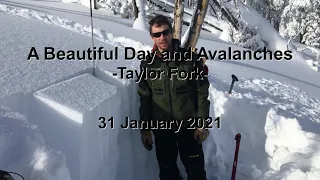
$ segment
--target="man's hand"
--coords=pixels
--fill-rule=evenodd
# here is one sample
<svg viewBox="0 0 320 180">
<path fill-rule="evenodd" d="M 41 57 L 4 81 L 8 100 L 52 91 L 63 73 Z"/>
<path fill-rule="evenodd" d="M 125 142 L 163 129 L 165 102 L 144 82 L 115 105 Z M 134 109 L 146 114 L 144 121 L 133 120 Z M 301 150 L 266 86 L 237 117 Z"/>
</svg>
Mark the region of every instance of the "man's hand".
<svg viewBox="0 0 320 180">
<path fill-rule="evenodd" d="M 147 150 L 151 151 L 153 147 L 152 145 L 153 143 L 151 131 L 145 131 L 141 133 L 141 140 L 144 146 Z"/>
<path fill-rule="evenodd" d="M 197 128 L 194 132 L 194 139 L 198 141 L 199 144 L 205 141 L 209 135 L 210 133 L 208 129 L 203 129 Z"/>
</svg>

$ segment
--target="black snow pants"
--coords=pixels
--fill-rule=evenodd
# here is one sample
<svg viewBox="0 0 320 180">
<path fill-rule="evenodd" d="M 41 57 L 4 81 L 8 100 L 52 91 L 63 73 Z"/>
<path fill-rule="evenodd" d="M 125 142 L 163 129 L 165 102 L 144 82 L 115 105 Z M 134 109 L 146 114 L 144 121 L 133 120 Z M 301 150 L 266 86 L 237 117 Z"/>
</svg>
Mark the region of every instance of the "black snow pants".
<svg viewBox="0 0 320 180">
<path fill-rule="evenodd" d="M 193 131 L 195 130 L 190 129 L 186 130 L 180 130 L 177 134 L 170 130 L 152 130 L 155 137 L 155 142 L 156 154 L 159 166 L 160 173 L 159 174 L 160 180 L 181 180 L 180 172 L 177 166 L 177 158 L 179 153 L 182 162 L 185 168 L 188 175 L 188 180 L 206 180 L 206 173 L 204 165 L 204 156 L 202 146 L 202 144 L 198 144 L 194 137 Z"/>
</svg>

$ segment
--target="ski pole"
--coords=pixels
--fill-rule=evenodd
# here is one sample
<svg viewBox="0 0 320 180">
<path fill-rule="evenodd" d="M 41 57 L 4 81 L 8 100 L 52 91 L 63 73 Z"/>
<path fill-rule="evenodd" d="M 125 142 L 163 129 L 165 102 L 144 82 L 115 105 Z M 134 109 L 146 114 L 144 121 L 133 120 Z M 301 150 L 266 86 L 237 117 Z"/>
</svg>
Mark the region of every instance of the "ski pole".
<svg viewBox="0 0 320 180">
<path fill-rule="evenodd" d="M 235 151 L 233 164 L 232 175 L 231 180 L 235 180 L 236 172 L 237 165 L 238 159 L 239 147 L 240 145 L 241 135 L 239 132 L 235 137 L 236 142 L 236 146 Z"/>
</svg>

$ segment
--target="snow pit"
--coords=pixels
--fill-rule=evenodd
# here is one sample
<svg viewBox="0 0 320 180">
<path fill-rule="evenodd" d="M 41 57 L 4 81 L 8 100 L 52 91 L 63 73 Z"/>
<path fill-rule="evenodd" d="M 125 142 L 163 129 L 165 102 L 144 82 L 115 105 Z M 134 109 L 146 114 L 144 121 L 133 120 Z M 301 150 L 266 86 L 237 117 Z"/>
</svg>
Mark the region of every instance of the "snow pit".
<svg viewBox="0 0 320 180">
<path fill-rule="evenodd" d="M 44 139 L 38 131 L 38 128 L 26 120 L 26 117 L 19 113 L 13 111 L 6 107 L 0 106 L 0 156 L 0 169 L 11 172 L 16 172 L 26 179 L 39 180 L 43 180 L 43 176 L 47 180 L 71 180 L 69 171 L 66 165 L 65 156 L 51 147 L 47 145 Z M 20 180 L 21 178 L 15 174 L 11 174 L 15 180 Z"/>
</svg>

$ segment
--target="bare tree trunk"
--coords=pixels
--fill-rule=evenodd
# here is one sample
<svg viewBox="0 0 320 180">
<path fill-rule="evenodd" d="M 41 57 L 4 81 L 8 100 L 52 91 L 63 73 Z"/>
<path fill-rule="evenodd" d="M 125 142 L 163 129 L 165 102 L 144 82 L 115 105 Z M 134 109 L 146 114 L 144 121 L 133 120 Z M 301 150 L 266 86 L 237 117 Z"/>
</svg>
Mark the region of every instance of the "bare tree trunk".
<svg viewBox="0 0 320 180">
<path fill-rule="evenodd" d="M 98 9 L 97 3 L 97 0 L 91 0 L 92 2 L 93 9 L 97 9 L 96 10 Z"/>
<path fill-rule="evenodd" d="M 184 9 L 184 5 L 182 0 L 176 0 L 175 2 L 174 19 L 174 26 L 173 31 L 174 29 L 173 38 L 180 40 L 181 40 L 181 35 L 183 20 Z"/>
<path fill-rule="evenodd" d="M 94 0 L 94 7 L 97 11 L 98 7 L 98 5 L 97 1 L 99 0 Z"/>
<path fill-rule="evenodd" d="M 139 11 L 137 5 L 136 0 L 133 0 L 133 4 L 134 14 L 134 20 L 138 18 Z"/>
<path fill-rule="evenodd" d="M 210 0 L 198 0 L 196 8 L 195 7 L 194 12 L 192 18 L 191 23 L 186 34 L 185 42 L 183 42 L 183 47 L 188 48 L 193 48 L 196 46 L 200 33 L 204 19 L 205 18 L 208 6 L 208 1 Z"/>
</svg>

